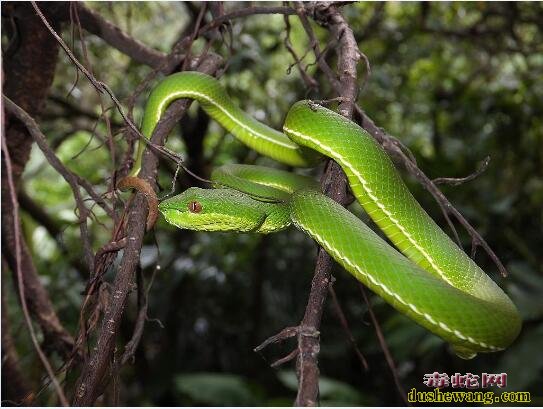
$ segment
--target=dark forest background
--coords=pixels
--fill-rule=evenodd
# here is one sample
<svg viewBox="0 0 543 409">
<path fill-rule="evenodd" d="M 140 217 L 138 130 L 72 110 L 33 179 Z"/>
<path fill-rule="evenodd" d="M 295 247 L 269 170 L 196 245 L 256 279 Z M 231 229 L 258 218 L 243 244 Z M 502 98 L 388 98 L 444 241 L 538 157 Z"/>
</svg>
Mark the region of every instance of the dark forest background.
<svg viewBox="0 0 543 409">
<path fill-rule="evenodd" d="M 31 3 L 2 2 L 2 91 L 17 107 L 3 99 L 2 150 L 2 404 L 185 405 L 307 405 L 315 401 L 318 381 L 321 405 L 403 405 L 409 389 L 425 390 L 424 373 L 508 373 L 508 391 L 530 391 L 533 404 L 543 404 L 543 253 L 542 249 L 543 195 L 543 9 L 542 2 L 406 3 L 267 3 L 129 2 L 37 3 L 37 7 L 51 26 L 49 30 Z M 294 230 L 268 236 L 182 232 L 160 219 L 153 232 L 144 235 L 145 201 L 112 191 L 115 181 L 127 172 L 137 136 L 127 123 L 127 118 L 138 124 L 149 89 L 168 73 L 192 68 L 217 76 L 240 107 L 278 130 L 288 109 L 296 100 L 345 98 L 334 105 L 370 131 L 387 148 L 415 196 L 446 231 L 453 235 L 442 210 L 424 185 L 437 178 L 462 178 L 484 169 L 476 178 L 457 185 L 436 185 L 494 251 L 510 274 L 504 279 L 490 256 L 479 245 L 475 260 L 513 298 L 525 321 L 522 333 L 510 349 L 464 361 L 451 354 L 446 344 L 367 291 L 368 303 L 355 280 L 335 265 L 333 287 L 322 308 L 322 323 L 315 317 L 320 337 L 298 342 L 296 336 L 255 353 L 253 349 L 272 335 L 302 322 L 309 298 L 326 296 L 326 286 L 310 291 L 318 249 L 308 237 Z M 174 105 L 154 141 L 159 145 L 171 128 L 167 148 L 179 153 L 193 172 L 206 179 L 214 167 L 228 163 L 270 164 L 227 134 L 194 104 L 180 103 Z M 158 164 L 150 154 L 144 166 L 149 181 L 157 180 L 159 196 L 168 194 L 176 164 L 160 154 Z M 295 359 L 273 368 L 272 363 L 299 348 L 319 347 L 317 376 L 316 361 L 298 362 L 313 373 L 298 386 Z M 139 238 L 122 251 L 97 255 L 98 250 L 128 232 Z M 466 251 L 470 253 L 473 237 L 449 214 Z M 400 149 L 393 136 L 407 148 L 428 180 L 422 184 L 405 149 Z M 202 183 L 182 172 L 175 190 Z M 73 58 L 68 57 L 51 31 L 60 34 Z M 324 167 L 312 171 L 319 178 Z M 88 72 L 78 70 L 74 59 Z"/>
</svg>

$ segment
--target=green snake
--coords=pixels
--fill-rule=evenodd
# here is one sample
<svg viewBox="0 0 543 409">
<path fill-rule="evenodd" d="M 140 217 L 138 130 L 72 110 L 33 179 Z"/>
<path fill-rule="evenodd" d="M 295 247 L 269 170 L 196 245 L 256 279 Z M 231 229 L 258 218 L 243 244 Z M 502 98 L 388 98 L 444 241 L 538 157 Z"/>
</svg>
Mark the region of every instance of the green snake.
<svg viewBox="0 0 543 409">
<path fill-rule="evenodd" d="M 206 112 L 239 140 L 258 152 L 288 165 L 303 167 L 315 166 L 324 156 L 335 160 L 344 170 L 353 194 L 369 216 L 402 254 L 375 233 L 353 214 L 320 192 L 318 184 L 310 178 L 280 170 L 244 165 L 229 165 L 215 170 L 211 178 L 217 185 L 212 189 L 189 188 L 181 194 L 161 202 L 158 208 L 168 222 L 182 229 L 208 231 L 227 231 L 268 233 L 282 230 L 293 224 L 311 237 L 321 246 L 346 270 L 399 311 L 451 344 L 455 353 L 462 358 L 471 358 L 479 352 L 499 351 L 511 344 L 521 330 L 521 318 L 514 304 L 495 282 L 484 273 L 436 224 L 414 198 L 400 177 L 390 159 L 378 143 L 360 127 L 337 113 L 308 101 L 301 101 L 294 104 L 288 113 L 281 133 L 255 120 L 235 105 L 219 82 L 210 76 L 194 72 L 182 72 L 167 77 L 153 89 L 146 105 L 142 127 L 142 134 L 148 138 L 168 105 L 175 99 L 186 98 L 197 100 Z M 141 141 L 135 167 L 139 169 L 143 147 Z"/>
</svg>

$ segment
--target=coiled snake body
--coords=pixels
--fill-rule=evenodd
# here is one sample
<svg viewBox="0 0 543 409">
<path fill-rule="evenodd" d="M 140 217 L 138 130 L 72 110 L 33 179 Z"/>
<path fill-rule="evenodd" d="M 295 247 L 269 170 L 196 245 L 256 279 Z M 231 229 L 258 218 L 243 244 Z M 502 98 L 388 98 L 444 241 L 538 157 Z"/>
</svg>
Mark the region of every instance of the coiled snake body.
<svg viewBox="0 0 543 409">
<path fill-rule="evenodd" d="M 362 128 L 336 113 L 305 100 L 292 105 L 281 133 L 255 120 L 236 106 L 216 79 L 200 73 L 183 72 L 167 77 L 151 92 L 144 115 L 142 134 L 149 137 L 168 104 L 179 98 L 191 98 L 199 101 L 205 111 L 242 142 L 262 154 L 289 165 L 305 167 L 315 165 L 322 155 L 334 159 L 342 168 L 347 176 L 352 192 L 367 213 L 403 255 L 387 243 L 350 212 L 319 192 L 318 184 L 310 178 L 274 169 L 243 165 L 229 165 L 215 170 L 211 177 L 218 185 L 231 187 L 211 189 L 190 188 L 181 194 L 160 202 L 159 209 L 168 222 L 181 228 L 196 230 L 270 233 L 284 229 L 293 224 L 313 238 L 346 270 L 397 309 L 451 344 L 457 355 L 464 358 L 474 357 L 477 352 L 490 352 L 504 349 L 515 339 L 521 329 L 521 319 L 515 306 L 504 292 L 443 232 L 412 196 L 383 149 Z M 140 144 L 135 170 L 139 169 L 144 144 Z"/>
</svg>

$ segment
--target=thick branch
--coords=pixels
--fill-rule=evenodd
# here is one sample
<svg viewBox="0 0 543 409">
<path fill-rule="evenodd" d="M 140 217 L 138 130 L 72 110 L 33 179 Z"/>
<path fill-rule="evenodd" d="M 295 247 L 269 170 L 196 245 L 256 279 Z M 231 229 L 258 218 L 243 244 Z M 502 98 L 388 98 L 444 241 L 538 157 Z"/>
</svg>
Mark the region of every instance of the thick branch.
<svg viewBox="0 0 543 409">
<path fill-rule="evenodd" d="M 152 48 L 147 46 L 138 40 L 130 36 L 96 12 L 88 8 L 82 3 L 76 2 L 77 9 L 82 27 L 91 33 L 101 38 L 110 45 L 128 56 L 136 62 L 150 66 L 153 68 L 158 68 L 166 58 L 165 54 Z"/>
<path fill-rule="evenodd" d="M 318 337 L 310 334 L 317 334 L 320 326 L 324 305 L 331 281 L 331 271 L 333 264 L 331 257 L 320 247 L 309 297 L 304 317 L 300 326 L 305 331 L 300 331 L 298 338 L 299 351 L 297 362 L 299 385 L 298 392 L 295 403 L 296 406 L 316 406 L 318 402 L 318 382 L 319 378 L 318 355 L 320 348 Z M 337 41 L 339 83 L 340 87 L 339 96 L 343 102 L 339 105 L 339 112 L 351 120 L 354 105 L 357 95 L 357 74 L 356 67 L 359 56 L 357 46 L 352 31 L 337 8 L 331 3 L 317 3 L 315 10 L 315 17 L 320 23 L 329 28 L 331 33 Z M 346 205 L 348 201 L 346 177 L 340 167 L 334 162 L 330 160 L 322 180 L 322 186 L 324 193 L 339 203 Z"/>
<path fill-rule="evenodd" d="M 7 289 L 5 287 L 5 279 L 2 283 L 1 300 L 1 334 L 2 356 L 2 392 L 3 400 L 9 399 L 17 404 L 27 405 L 31 405 L 35 398 L 27 379 L 23 376 L 23 372 L 19 364 L 19 358 L 15 346 L 15 342 L 11 333 L 11 327 L 5 298 Z M 6 269 L 7 266 L 2 259 L 3 269 Z"/>
<path fill-rule="evenodd" d="M 113 298 L 103 318 L 95 349 L 91 353 L 90 359 L 86 362 L 76 386 L 73 404 L 77 406 L 83 406 L 92 405 L 101 393 L 100 387 L 108 383 L 104 379 L 113 356 L 117 335 L 129 293 L 134 287 L 134 280 L 135 272 L 138 267 L 145 226 L 144 221 L 147 217 L 147 201 L 143 195 L 138 193 L 128 213 L 126 238 L 128 238 L 124 253 L 112 289 Z M 151 139 L 152 143 L 159 146 L 163 145 L 165 138 L 179 119 L 183 115 L 190 104 L 187 100 L 174 102 L 167 110 L 163 118 L 157 126 Z M 144 154 L 140 176 L 153 184 L 157 171 L 158 159 L 148 148 Z M 213 56 L 203 61 L 198 70 L 212 75 L 219 67 L 222 61 Z"/>
<path fill-rule="evenodd" d="M 16 188 L 12 190 L 8 184 L 6 161 L 2 160 L 2 252 L 18 283 L 17 270 L 21 272 L 25 301 L 33 317 L 39 324 L 50 351 L 55 350 L 65 357 L 71 353 L 74 341 L 59 320 L 47 291 L 40 280 L 38 272 L 33 262 L 32 255 L 23 237 L 19 237 L 20 223 L 9 194 L 19 186 L 21 176 L 29 157 L 33 141 L 24 125 L 7 113 L 2 119 L 3 133 L 11 161 L 11 177 Z M 53 79 L 58 55 L 58 47 L 28 3 L 2 4 L 2 12 L 18 16 L 18 33 L 20 41 L 15 51 L 3 62 L 4 74 L 3 92 L 33 116 L 39 115 Z M 59 8 L 57 4 L 48 3 L 44 7 L 45 13 L 51 18 L 57 15 Z M 21 243 L 16 250 L 15 242 Z"/>
<path fill-rule="evenodd" d="M 492 260 L 502 275 L 507 276 L 507 271 L 501 261 L 488 244 L 477 231 L 450 202 L 436 185 L 418 167 L 414 157 L 408 149 L 395 137 L 387 133 L 381 128 L 377 126 L 374 122 L 363 110 L 360 106 L 355 105 L 355 121 L 372 136 L 376 139 L 391 157 L 417 179 L 426 190 L 430 192 L 440 207 L 444 216 L 451 226 L 449 214 L 453 216 L 464 228 L 472 238 L 472 254 L 476 247 L 481 246 Z M 327 77 L 328 81 L 337 93 L 341 94 L 341 86 L 335 75 L 321 56 L 317 40 L 307 18 L 303 13 L 302 6 L 297 2 L 297 11 L 305 31 L 309 37 L 315 53 L 317 63 L 319 67 Z"/>
</svg>

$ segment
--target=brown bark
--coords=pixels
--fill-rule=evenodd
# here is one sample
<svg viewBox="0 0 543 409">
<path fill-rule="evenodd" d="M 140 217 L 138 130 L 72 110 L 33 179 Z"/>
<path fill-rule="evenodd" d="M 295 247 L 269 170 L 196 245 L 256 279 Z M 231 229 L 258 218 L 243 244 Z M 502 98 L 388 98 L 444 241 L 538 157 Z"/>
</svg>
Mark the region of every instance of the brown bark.
<svg viewBox="0 0 543 409">
<path fill-rule="evenodd" d="M 72 405 L 77 406 L 91 406 L 102 393 L 109 380 L 107 371 L 113 358 L 117 337 L 129 294 L 135 287 L 134 279 L 135 272 L 138 267 L 145 226 L 141 221 L 147 218 L 148 208 L 146 200 L 142 194 L 137 194 L 135 199 L 128 213 L 126 236 L 128 239 L 118 271 L 113 283 L 111 303 L 105 312 L 102 322 L 96 345 L 86 363 L 78 380 Z M 161 146 L 173 127 L 183 115 L 190 104 L 186 99 L 172 103 L 157 126 L 151 139 L 152 143 Z M 152 184 L 156 179 L 158 158 L 147 148 L 143 156 L 142 167 L 139 177 L 147 180 Z M 222 59 L 210 54 L 201 63 L 197 70 L 210 74 L 214 73 L 222 63 Z"/>
<path fill-rule="evenodd" d="M 30 385 L 23 375 L 19 363 L 19 358 L 15 346 L 14 340 L 11 333 L 11 329 L 6 300 L 6 293 L 4 290 L 5 282 L 2 283 L 1 306 L 1 323 L 2 361 L 2 394 L 3 398 L 16 403 L 27 405 L 32 403 L 34 396 Z M 2 267 L 6 267 L 5 262 Z"/>
<path fill-rule="evenodd" d="M 45 100 L 53 80 L 58 54 L 57 44 L 34 13 L 29 3 L 8 3 L 3 6 L 3 12 L 12 16 L 17 26 L 18 41 L 14 42 L 16 49 L 9 49 L 9 58 L 4 59 L 4 93 L 33 116 L 39 116 L 43 109 Z M 39 279 L 38 273 L 32 260 L 31 253 L 23 238 L 21 238 L 21 265 L 26 300 L 32 315 L 41 327 L 45 338 L 44 343 L 48 349 L 57 351 L 65 357 L 71 352 L 73 342 L 72 338 L 59 321 L 48 294 Z M 14 184 L 18 185 L 31 151 L 32 139 L 23 125 L 10 115 L 5 115 L 5 133 L 6 141 L 12 162 Z M 2 192 L 2 252 L 11 270 L 15 273 L 15 233 L 13 219 L 13 209 L 10 199 L 7 178 L 3 177 L 1 186 Z M 58 5 L 44 2 L 43 6 L 49 18 L 54 22 L 54 17 L 58 11 Z M 6 169 L 2 161 L 2 172 L 5 176 Z"/>
<path fill-rule="evenodd" d="M 112 46 L 130 57 L 136 62 L 156 68 L 160 67 L 166 58 L 165 54 L 147 46 L 136 39 L 129 36 L 116 26 L 105 19 L 98 13 L 84 6 L 83 3 L 76 2 L 78 14 L 81 24 L 86 30 L 99 37 Z"/>
<path fill-rule="evenodd" d="M 300 325 L 301 329 L 298 336 L 299 353 L 297 360 L 297 371 L 299 383 L 298 393 L 295 402 L 295 406 L 316 406 L 318 402 L 319 390 L 319 381 L 318 355 L 320 350 L 319 331 L 323 310 L 323 306 L 331 283 L 331 273 L 333 261 L 323 248 L 319 248 L 318 256 L 310 293 L 304 317 Z M 339 106 L 339 113 L 351 120 L 358 91 L 356 66 L 359 59 L 358 48 L 352 31 L 336 6 L 327 2 L 320 2 L 316 4 L 314 17 L 321 24 L 329 29 L 331 34 L 337 42 L 338 65 L 337 70 L 339 74 L 339 95 L 342 101 Z M 348 204 L 347 184 L 346 177 L 338 164 L 330 160 L 322 180 L 323 192 L 334 200 L 343 205 Z"/>
</svg>

